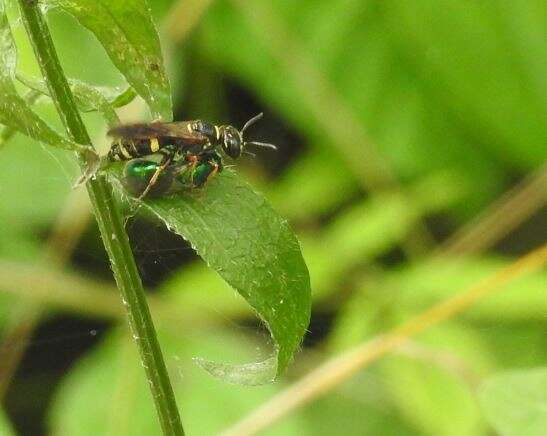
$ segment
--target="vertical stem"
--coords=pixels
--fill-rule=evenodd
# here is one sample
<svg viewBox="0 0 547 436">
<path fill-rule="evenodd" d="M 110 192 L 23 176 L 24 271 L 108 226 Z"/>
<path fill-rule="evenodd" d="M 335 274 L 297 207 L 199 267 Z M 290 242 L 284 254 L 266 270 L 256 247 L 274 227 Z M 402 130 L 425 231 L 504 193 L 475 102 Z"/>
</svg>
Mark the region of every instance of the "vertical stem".
<svg viewBox="0 0 547 436">
<path fill-rule="evenodd" d="M 131 330 L 139 350 L 142 362 L 146 372 L 164 435 L 184 435 L 175 399 L 146 300 L 144 291 L 124 228 L 123 219 L 118 205 L 114 198 L 111 186 L 107 182 L 104 176 L 98 175 L 95 179 L 87 181 L 87 188 L 93 209 L 118 287 L 121 293 L 123 302 L 127 310 Z M 54 103 L 69 135 L 74 141 L 80 144 L 90 145 L 91 141 L 75 104 L 74 99 L 56 53 L 47 24 L 39 8 L 36 0 L 19 0 L 23 20 Z M 81 167 L 85 168 L 85 157 L 80 154 Z"/>
</svg>

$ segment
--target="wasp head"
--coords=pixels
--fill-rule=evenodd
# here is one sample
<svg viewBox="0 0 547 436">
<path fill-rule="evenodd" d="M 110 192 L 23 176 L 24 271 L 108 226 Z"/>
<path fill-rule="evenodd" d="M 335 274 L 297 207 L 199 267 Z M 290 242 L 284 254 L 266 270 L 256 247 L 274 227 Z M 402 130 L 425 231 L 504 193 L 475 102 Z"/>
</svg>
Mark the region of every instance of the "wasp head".
<svg viewBox="0 0 547 436">
<path fill-rule="evenodd" d="M 221 145 L 224 152 L 230 157 L 235 159 L 239 157 L 242 153 L 244 144 L 243 140 L 242 133 L 238 131 L 235 127 L 231 126 L 220 126 L 220 133 Z"/>
<path fill-rule="evenodd" d="M 264 115 L 260 113 L 246 122 L 240 132 L 234 126 L 221 126 L 220 129 L 221 142 L 224 152 L 229 156 L 233 158 L 238 158 L 243 153 L 246 146 L 252 145 L 269 148 L 276 150 L 276 145 L 254 141 L 245 141 L 243 136 L 246 129 L 260 119 Z"/>
</svg>

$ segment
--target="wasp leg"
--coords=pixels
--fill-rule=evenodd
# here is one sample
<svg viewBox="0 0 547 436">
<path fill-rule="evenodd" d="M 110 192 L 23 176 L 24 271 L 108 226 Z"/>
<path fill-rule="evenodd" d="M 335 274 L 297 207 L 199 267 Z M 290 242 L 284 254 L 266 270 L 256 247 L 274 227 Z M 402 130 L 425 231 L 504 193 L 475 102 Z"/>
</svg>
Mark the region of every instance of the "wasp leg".
<svg viewBox="0 0 547 436">
<path fill-rule="evenodd" d="M 188 166 L 193 170 L 196 166 L 198 163 L 200 159 L 197 155 L 191 154 L 190 154 L 185 157 L 185 161 L 188 162 Z"/>
<path fill-rule="evenodd" d="M 216 162 L 213 162 L 212 165 L 213 168 L 211 172 L 207 178 L 207 182 L 208 181 L 216 175 L 221 171 L 222 171 L 222 165 Z"/>
<path fill-rule="evenodd" d="M 221 171 L 221 167 L 219 164 L 215 163 L 213 163 L 211 172 L 207 177 L 206 182 L 208 182 L 210 180 L 217 174 Z"/>
<path fill-rule="evenodd" d="M 191 177 L 191 183 L 193 187 L 198 188 L 203 186 L 219 172 L 223 170 L 222 159 L 217 153 L 213 153 L 213 154 L 201 156 L 201 160 L 192 172 Z"/>
<path fill-rule="evenodd" d="M 142 200 L 148 193 L 153 186 L 154 186 L 162 172 L 168 167 L 171 162 L 172 158 L 171 154 L 164 156 L 159 166 L 151 178 L 146 188 L 143 192 L 137 199 Z"/>
</svg>

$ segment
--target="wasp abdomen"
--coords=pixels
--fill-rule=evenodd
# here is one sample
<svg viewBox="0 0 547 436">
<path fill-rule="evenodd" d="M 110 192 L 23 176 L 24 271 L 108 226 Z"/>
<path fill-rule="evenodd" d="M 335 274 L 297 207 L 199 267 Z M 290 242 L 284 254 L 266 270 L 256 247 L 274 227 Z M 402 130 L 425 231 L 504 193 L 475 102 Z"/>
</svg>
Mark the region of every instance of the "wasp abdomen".
<svg viewBox="0 0 547 436">
<path fill-rule="evenodd" d="M 156 138 L 148 138 L 150 139 L 128 140 L 122 139 L 113 143 L 108 154 L 109 160 L 128 160 L 153 154 L 158 152 L 161 147 L 159 140 Z"/>
</svg>

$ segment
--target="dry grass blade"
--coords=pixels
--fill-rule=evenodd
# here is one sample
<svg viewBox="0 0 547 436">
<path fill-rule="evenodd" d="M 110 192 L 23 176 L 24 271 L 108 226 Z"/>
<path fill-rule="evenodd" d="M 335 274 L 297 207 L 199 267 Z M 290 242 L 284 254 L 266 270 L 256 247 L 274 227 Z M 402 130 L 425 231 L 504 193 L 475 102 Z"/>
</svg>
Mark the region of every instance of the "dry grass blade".
<svg viewBox="0 0 547 436">
<path fill-rule="evenodd" d="M 547 244 L 522 257 L 509 266 L 462 292 L 432 307 L 390 332 L 359 345 L 327 361 L 288 388 L 272 398 L 242 420 L 223 432 L 222 436 L 251 435 L 268 427 L 292 411 L 331 390 L 360 370 L 406 342 L 411 337 L 441 322 L 457 315 L 470 307 L 488 294 L 500 289 L 504 284 L 537 270 L 547 263 Z"/>
<path fill-rule="evenodd" d="M 168 14 L 163 24 L 163 31 L 172 43 L 178 44 L 185 40 L 190 33 L 197 25 L 200 21 L 202 16 L 213 2 L 213 0 L 192 0 L 188 1 L 180 1 L 175 3 Z"/>
<path fill-rule="evenodd" d="M 454 234 L 440 249 L 440 254 L 450 256 L 464 254 L 474 254 L 492 246 L 500 240 L 542 207 L 547 202 L 547 163 L 527 177 L 523 181 L 503 195 L 488 207 L 484 212 Z"/>
</svg>

